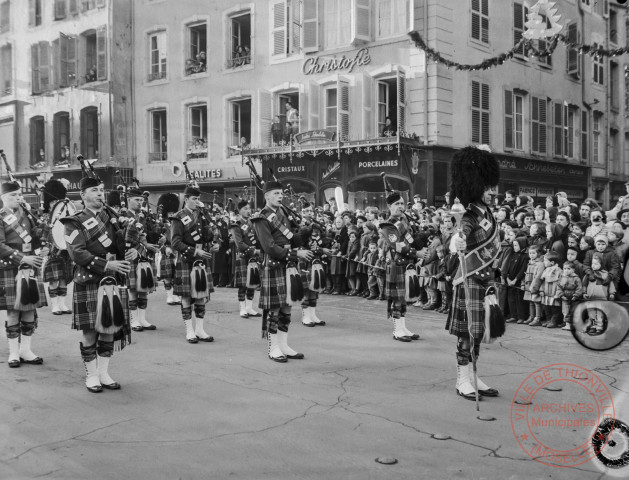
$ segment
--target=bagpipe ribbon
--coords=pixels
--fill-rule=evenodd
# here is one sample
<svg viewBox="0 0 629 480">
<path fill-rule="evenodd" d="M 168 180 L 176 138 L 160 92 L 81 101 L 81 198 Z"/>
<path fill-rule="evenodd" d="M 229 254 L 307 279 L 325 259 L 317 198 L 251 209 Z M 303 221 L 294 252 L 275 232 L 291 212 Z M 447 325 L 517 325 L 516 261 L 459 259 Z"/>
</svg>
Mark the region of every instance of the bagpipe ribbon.
<svg viewBox="0 0 629 480">
<path fill-rule="evenodd" d="M 97 293 L 97 308 L 95 326 L 96 331 L 103 334 L 114 334 L 120 330 L 124 324 L 125 320 L 125 314 L 120 295 L 119 288 L 114 277 L 108 276 L 101 280 Z"/>
</svg>

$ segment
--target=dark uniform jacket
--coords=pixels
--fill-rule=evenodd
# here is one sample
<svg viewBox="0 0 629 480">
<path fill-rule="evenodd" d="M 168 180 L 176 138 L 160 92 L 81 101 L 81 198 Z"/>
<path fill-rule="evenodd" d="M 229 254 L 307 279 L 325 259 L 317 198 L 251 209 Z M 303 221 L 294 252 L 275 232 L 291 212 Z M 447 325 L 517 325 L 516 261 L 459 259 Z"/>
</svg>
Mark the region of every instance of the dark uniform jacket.
<svg viewBox="0 0 629 480">
<path fill-rule="evenodd" d="M 35 255 L 34 250 L 41 246 L 38 230 L 33 220 L 24 212 L 22 207 L 18 207 L 15 213 L 11 213 L 8 209 L 4 208 L 0 209 L 0 269 L 9 269 L 17 267 L 21 262 L 23 257 L 27 255 Z M 19 231 L 25 232 L 20 236 Z"/>
<path fill-rule="evenodd" d="M 291 229 L 291 222 L 281 209 L 273 210 L 270 206 L 265 206 L 261 212 L 260 216 L 253 220 L 253 225 L 262 250 L 267 255 L 270 264 L 284 263 L 288 261 L 297 261 L 297 246 L 299 242 L 297 235 Z"/>
</svg>

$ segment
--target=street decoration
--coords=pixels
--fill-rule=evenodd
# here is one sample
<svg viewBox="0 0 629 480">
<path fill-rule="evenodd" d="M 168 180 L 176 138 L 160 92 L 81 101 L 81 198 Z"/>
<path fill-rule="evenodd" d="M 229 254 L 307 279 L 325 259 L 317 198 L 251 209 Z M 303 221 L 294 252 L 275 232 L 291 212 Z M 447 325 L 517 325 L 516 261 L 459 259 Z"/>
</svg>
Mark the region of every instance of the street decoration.
<svg viewBox="0 0 629 480">
<path fill-rule="evenodd" d="M 555 8 L 555 3 L 548 0 L 539 0 L 536 4 L 531 7 L 527 16 L 527 22 L 524 23 L 527 29 L 523 34 L 523 37 L 528 40 L 538 40 L 551 37 L 559 33 L 563 27 L 559 23 L 561 16 L 557 14 L 557 9 Z"/>
</svg>

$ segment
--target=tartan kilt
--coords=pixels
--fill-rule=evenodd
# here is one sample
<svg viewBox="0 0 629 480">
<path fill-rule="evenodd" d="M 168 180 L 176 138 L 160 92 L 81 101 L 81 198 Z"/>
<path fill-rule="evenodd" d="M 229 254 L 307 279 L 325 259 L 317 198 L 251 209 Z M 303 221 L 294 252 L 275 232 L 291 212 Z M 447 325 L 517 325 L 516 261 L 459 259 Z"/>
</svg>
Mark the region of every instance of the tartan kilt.
<svg viewBox="0 0 629 480">
<path fill-rule="evenodd" d="M 160 261 L 160 280 L 167 279 L 169 280 L 173 278 L 175 273 L 175 257 L 169 257 L 163 254 Z"/>
<path fill-rule="evenodd" d="M 259 308 L 264 309 L 278 309 L 282 307 L 288 306 L 287 299 L 286 272 L 286 266 L 282 265 L 271 267 L 265 265 L 261 270 L 261 287 L 259 303 Z"/>
<path fill-rule="evenodd" d="M 346 275 L 346 260 L 340 257 L 336 256 L 332 256 L 330 262 L 330 275 Z"/>
<path fill-rule="evenodd" d="M 78 330 L 94 330 L 96 322 L 98 293 L 99 283 L 79 284 L 75 283 L 73 291 L 73 315 L 72 328 Z M 131 329 L 130 326 L 128 302 L 129 296 L 127 288 L 119 287 L 120 298 L 124 313 L 124 324 L 120 330 L 114 334 L 115 348 L 121 350 L 130 340 Z"/>
<path fill-rule="evenodd" d="M 61 280 L 65 280 L 67 284 L 71 282 L 73 278 L 73 269 L 74 265 L 69 256 L 68 252 L 63 249 L 57 256 L 51 257 L 49 256 L 46 260 L 43 273 L 43 281 L 48 283 Z"/>
<path fill-rule="evenodd" d="M 140 262 L 139 258 L 131 262 L 131 269 L 127 277 L 127 287 L 132 291 L 137 292 L 138 281 L 137 276 L 137 268 Z M 154 259 L 147 259 L 147 260 L 151 267 L 154 277 L 156 274 L 156 268 Z M 148 293 L 152 293 L 155 289 L 148 291 Z"/>
<path fill-rule="evenodd" d="M 464 286 L 461 284 L 454 287 L 452 306 L 448 316 L 449 331 L 452 335 L 459 336 L 469 336 L 468 320 L 466 313 L 466 304 L 468 305 L 472 318 L 471 332 L 477 342 L 481 341 L 483 337 L 485 329 L 485 312 L 483 303 L 486 289 L 490 286 L 490 282 L 481 283 L 472 278 L 467 278 L 466 280 L 470 293 L 470 299 L 466 299 Z"/>
<path fill-rule="evenodd" d="M 246 287 L 247 281 L 247 270 L 249 261 L 246 257 L 239 255 L 235 258 L 234 267 L 234 286 L 238 288 L 242 287 Z"/>
<path fill-rule="evenodd" d="M 16 283 L 15 279 L 18 273 L 18 267 L 6 269 L 0 270 L 0 310 L 14 310 L 14 306 L 16 301 Z M 39 295 L 40 299 L 34 308 L 39 308 L 47 306 L 46 293 L 44 285 L 40 278 L 36 275 L 35 277 L 37 281 Z"/>
<path fill-rule="evenodd" d="M 173 294 L 183 297 L 191 297 L 191 280 L 190 276 L 192 269 L 192 264 L 195 262 L 187 262 L 180 254 L 175 267 L 175 273 L 173 281 Z M 212 279 L 212 271 L 208 260 L 204 260 L 207 277 L 209 293 L 215 292 Z"/>
<path fill-rule="evenodd" d="M 386 268 L 386 286 L 385 284 L 384 294 L 387 299 L 397 301 L 405 301 L 405 273 L 406 267 L 394 264 L 388 264 Z"/>
</svg>

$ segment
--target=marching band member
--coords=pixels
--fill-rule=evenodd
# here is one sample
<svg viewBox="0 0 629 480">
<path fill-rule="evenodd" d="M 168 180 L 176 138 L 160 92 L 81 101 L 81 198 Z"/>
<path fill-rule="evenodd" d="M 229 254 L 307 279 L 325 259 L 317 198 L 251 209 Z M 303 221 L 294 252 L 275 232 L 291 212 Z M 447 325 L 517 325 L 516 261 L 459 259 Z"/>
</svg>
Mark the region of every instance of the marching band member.
<svg viewBox="0 0 629 480">
<path fill-rule="evenodd" d="M 408 266 L 414 262 L 417 252 L 415 248 L 410 226 L 404 214 L 405 204 L 404 200 L 399 192 L 394 190 L 388 183 L 382 173 L 387 194 L 386 200 L 388 205 L 390 214 L 388 220 L 379 224 L 379 228 L 383 231 L 388 248 L 385 248 L 386 270 L 385 296 L 388 304 L 387 310 L 388 316 L 392 321 L 394 327 L 393 338 L 398 341 L 407 342 L 420 339 L 419 335 L 412 332 L 406 327 L 405 317 L 407 308 L 406 293 L 407 288 L 406 281 L 406 271 Z"/>
<path fill-rule="evenodd" d="M 199 199 L 201 192 L 196 184 L 189 184 L 184 190 L 184 208 L 175 215 L 172 220 L 171 248 L 178 253 L 175 271 L 173 294 L 181 296 L 181 309 L 183 321 L 186 328 L 186 338 L 188 343 L 211 342 L 215 339 L 204 331 L 205 304 L 209 301 L 210 293 L 214 291 L 210 266 L 212 253 L 204 250 L 204 246 L 211 242 L 212 234 L 209 224 L 200 209 L 202 205 Z M 193 305 L 195 316 L 195 324 L 193 324 L 192 313 Z"/>
<path fill-rule="evenodd" d="M 283 189 L 281 183 L 274 181 L 269 181 L 264 184 L 263 190 L 266 203 L 259 217 L 253 220 L 254 228 L 264 254 L 264 261 L 263 272 L 261 276 L 261 290 L 259 307 L 268 311 L 268 355 L 271 360 L 278 362 L 287 362 L 287 359 L 303 359 L 304 355 L 290 348 L 287 343 L 289 325 L 291 320 L 291 308 L 287 296 L 286 272 L 287 262 L 296 263 L 300 260 L 311 261 L 313 257 L 312 251 L 295 248 L 298 244 L 297 235 L 291 229 L 291 223 L 282 207 Z"/>
<path fill-rule="evenodd" d="M 38 365 L 43 363 L 43 359 L 32 352 L 31 347 L 32 337 L 37 327 L 36 309 L 47 305 L 44 286 L 36 274 L 36 270 L 42 266 L 43 256 L 47 255 L 47 248 L 43 248 L 38 255 L 34 252 L 41 246 L 40 238 L 36 231 L 36 224 L 32 217 L 28 215 L 23 203 L 20 183 L 12 181 L 0 184 L 0 197 L 4 205 L 0 212 L 0 310 L 7 310 L 6 332 L 9 345 L 8 365 L 12 368 L 20 367 L 21 363 Z"/>
<path fill-rule="evenodd" d="M 460 229 L 453 241 L 458 251 L 464 253 L 465 266 L 460 264 L 453 281 L 454 288 L 452 306 L 448 318 L 448 331 L 457 337 L 457 377 L 456 388 L 458 395 L 473 401 L 477 395 L 472 381 L 474 376 L 470 369 L 469 362 L 479 356 L 480 344 L 485 332 L 485 320 L 484 301 L 485 293 L 494 277 L 492 263 L 500 251 L 500 239 L 496 221 L 489 207 L 491 200 L 490 189 L 498 184 L 500 173 L 497 161 L 491 153 L 475 147 L 465 147 L 454 154 L 451 166 L 451 198 L 458 198 L 466 209 L 459 223 Z M 489 387 L 481 380 L 477 379 L 478 393 L 482 396 L 498 396 L 498 391 Z M 463 267 L 468 275 L 464 279 Z"/>
<path fill-rule="evenodd" d="M 241 318 L 258 317 L 262 315 L 253 309 L 253 302 L 255 289 L 247 286 L 247 274 L 250 262 L 257 262 L 260 252 L 259 246 L 252 223 L 250 219 L 251 213 L 251 208 L 247 200 L 243 199 L 237 203 L 238 215 L 238 219 L 229 226 L 234 240 L 235 247 L 238 253 L 235 262 L 235 275 L 234 284 L 238 289 L 238 298 L 240 309 L 240 314 Z"/>
<path fill-rule="evenodd" d="M 156 330 L 156 326 L 146 320 L 146 312 L 148 300 L 148 293 L 155 291 L 155 286 L 153 269 L 146 257 L 157 248 L 147 242 L 147 219 L 142 210 L 144 199 L 143 192 L 133 186 L 126 189 L 127 208 L 126 215 L 130 220 L 127 224 L 125 233 L 126 241 L 126 248 L 132 248 L 138 251 L 139 255 L 132 263 L 128 277 L 129 307 L 132 331 Z"/>
<path fill-rule="evenodd" d="M 52 246 L 51 251 L 45 263 L 43 274 L 43 278 L 44 282 L 48 283 L 48 291 L 52 305 L 52 311 L 53 315 L 71 314 L 72 310 L 66 305 L 67 286 L 72 280 L 72 272 L 73 264 L 66 249 L 62 250 L 56 247 L 52 235 L 52 227 L 54 219 L 50 219 L 45 225 L 44 236 L 48 244 Z M 44 184 L 43 193 L 43 212 L 48 215 L 55 205 L 66 198 L 67 190 L 62 182 L 56 179 L 52 179 Z"/>
<path fill-rule="evenodd" d="M 112 209 L 105 204 L 104 199 L 105 194 L 103 182 L 97 176 L 84 176 L 80 182 L 80 194 L 85 207 L 82 211 L 61 219 L 65 226 L 65 238 L 70 257 L 76 265 L 74 272 L 73 309 L 73 317 L 72 328 L 82 331 L 83 340 L 79 345 L 86 372 L 86 388 L 93 393 L 101 392 L 103 388 L 111 390 L 121 389 L 120 384 L 111 378 L 108 371 L 110 359 L 114 351 L 114 344 L 121 351 L 130 340 L 130 328 L 128 320 L 128 296 L 126 288 L 118 288 L 114 279 L 115 274 L 128 275 L 131 268 L 131 263 L 138 255 L 138 251 L 132 248 L 125 250 L 119 221 Z"/>
<path fill-rule="evenodd" d="M 167 305 L 181 305 L 181 298 L 173 293 L 173 281 L 174 277 L 177 253 L 172 249 L 171 242 L 172 223 L 171 222 L 172 217 L 179 209 L 179 199 L 174 193 L 168 193 L 161 196 L 158 201 L 158 210 L 161 206 L 161 220 L 163 231 L 164 241 L 160 248 L 161 253 L 160 264 L 160 280 L 164 281 L 164 286 L 167 293 Z"/>
<path fill-rule="evenodd" d="M 319 293 L 325 289 L 326 285 L 325 270 L 324 265 L 327 264 L 327 256 L 331 253 L 329 240 L 324 237 L 322 230 L 322 226 L 318 223 L 310 222 L 309 226 L 301 229 L 301 233 L 303 241 L 304 247 L 310 250 L 313 254 L 313 258 L 312 262 L 300 261 L 300 268 L 309 272 L 310 281 L 308 284 L 308 288 L 304 288 L 304 297 L 301 304 L 302 310 L 302 324 L 308 327 L 321 326 L 325 326 L 326 322 L 317 317 L 316 310 Z"/>
</svg>

